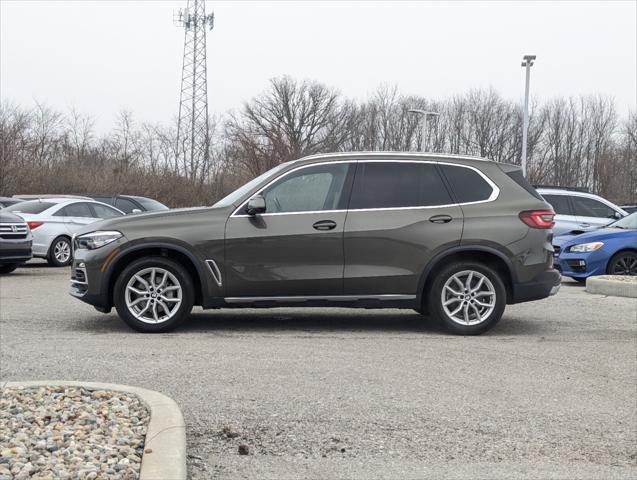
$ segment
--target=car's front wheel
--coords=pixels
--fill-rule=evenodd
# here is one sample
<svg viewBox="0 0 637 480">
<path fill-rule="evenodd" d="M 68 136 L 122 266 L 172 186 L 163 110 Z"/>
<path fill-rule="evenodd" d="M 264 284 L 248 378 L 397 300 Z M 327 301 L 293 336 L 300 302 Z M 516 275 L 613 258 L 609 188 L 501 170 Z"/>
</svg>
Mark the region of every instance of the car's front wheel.
<svg viewBox="0 0 637 480">
<path fill-rule="evenodd" d="M 447 329 L 454 333 L 464 335 L 475 335 L 483 333 L 493 327 L 501 318 L 506 305 L 506 289 L 499 273 L 487 265 L 477 262 L 461 261 L 445 267 L 436 274 L 428 296 L 429 309 L 437 318 L 441 320 Z"/>
<path fill-rule="evenodd" d="M 120 317 L 132 328 L 138 331 L 148 333 L 156 333 L 169 331 L 177 327 L 191 312 L 194 300 L 194 291 L 193 282 L 187 270 L 180 264 L 174 260 L 162 257 L 150 257 L 137 260 L 124 269 L 117 279 L 114 286 L 114 303 Z"/>
<path fill-rule="evenodd" d="M 0 265 L 0 274 L 8 274 L 12 272 L 17 269 L 18 265 L 19 264 L 2 264 L 4 265 Z"/>
<path fill-rule="evenodd" d="M 61 267 L 68 266 L 72 261 L 71 241 L 68 237 L 60 236 L 53 241 L 49 249 L 47 260 L 50 265 L 56 267 Z"/>
<path fill-rule="evenodd" d="M 637 276 L 637 253 L 630 251 L 623 251 L 614 255 L 611 259 L 608 265 L 607 273 L 611 275 L 620 275 Z"/>
</svg>

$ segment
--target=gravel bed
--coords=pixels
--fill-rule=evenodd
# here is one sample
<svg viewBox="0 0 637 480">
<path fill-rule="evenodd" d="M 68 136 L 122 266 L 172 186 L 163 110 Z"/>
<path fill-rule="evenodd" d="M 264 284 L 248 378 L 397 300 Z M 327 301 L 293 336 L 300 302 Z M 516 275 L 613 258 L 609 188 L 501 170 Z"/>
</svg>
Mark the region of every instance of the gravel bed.
<svg viewBox="0 0 637 480">
<path fill-rule="evenodd" d="M 0 398 L 0 480 L 37 479 L 138 479 L 149 415 L 147 408 L 137 397 L 121 392 L 94 390 L 76 387 L 40 387 L 34 388 L 4 389 Z"/>
</svg>

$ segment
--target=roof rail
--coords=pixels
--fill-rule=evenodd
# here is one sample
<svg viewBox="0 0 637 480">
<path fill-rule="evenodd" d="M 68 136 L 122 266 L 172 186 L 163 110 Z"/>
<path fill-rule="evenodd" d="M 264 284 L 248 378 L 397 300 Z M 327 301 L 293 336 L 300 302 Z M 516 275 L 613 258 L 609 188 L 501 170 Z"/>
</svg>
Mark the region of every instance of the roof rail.
<svg viewBox="0 0 637 480">
<path fill-rule="evenodd" d="M 533 187 L 537 189 L 539 188 L 548 189 L 559 189 L 563 190 L 580 192 L 585 193 L 590 193 L 589 189 L 585 187 L 560 186 L 550 185 L 534 184 Z"/>
</svg>

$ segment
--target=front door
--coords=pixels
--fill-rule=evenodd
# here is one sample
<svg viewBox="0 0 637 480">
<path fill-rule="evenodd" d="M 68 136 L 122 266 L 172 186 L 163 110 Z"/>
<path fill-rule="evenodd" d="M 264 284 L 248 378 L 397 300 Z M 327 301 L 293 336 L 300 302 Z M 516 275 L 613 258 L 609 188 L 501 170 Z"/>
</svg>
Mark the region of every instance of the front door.
<svg viewBox="0 0 637 480">
<path fill-rule="evenodd" d="M 324 296 L 341 295 L 343 290 L 343 233 L 346 216 L 346 207 L 351 181 L 350 167 L 353 163 L 342 162 L 303 166 L 287 172 L 259 192 L 266 199 L 266 212 L 252 216 L 245 214 L 245 204 L 229 217 L 226 227 L 225 246 L 226 250 L 225 260 L 227 283 L 226 297 L 257 297 Z"/>
<path fill-rule="evenodd" d="M 580 228 L 599 227 L 607 225 L 617 219 L 618 213 L 609 206 L 595 199 L 577 196 L 572 196 L 571 199 L 573 206 L 574 212 L 579 222 Z"/>
</svg>

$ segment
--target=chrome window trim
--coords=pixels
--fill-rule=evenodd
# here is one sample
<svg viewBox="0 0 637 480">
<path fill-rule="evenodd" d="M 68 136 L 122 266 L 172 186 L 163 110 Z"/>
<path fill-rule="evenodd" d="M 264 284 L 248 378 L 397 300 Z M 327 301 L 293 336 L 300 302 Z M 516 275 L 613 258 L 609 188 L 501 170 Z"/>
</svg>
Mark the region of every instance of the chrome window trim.
<svg viewBox="0 0 637 480">
<path fill-rule="evenodd" d="M 491 202 L 495 200 L 499 197 L 500 191 L 499 187 L 487 176 L 480 170 L 472 166 L 443 161 L 429 160 L 395 159 L 380 158 L 376 159 L 354 159 L 312 163 L 299 166 L 288 171 L 272 180 L 252 194 L 237 207 L 230 216 L 230 218 L 251 218 L 252 216 L 237 213 L 245 204 L 250 198 L 261 193 L 271 185 L 277 181 L 292 173 L 301 169 L 328 164 L 355 163 L 372 163 L 376 162 L 395 163 L 420 163 L 444 165 L 470 169 L 474 171 L 483 178 L 492 189 L 491 195 L 487 199 L 471 202 L 464 202 L 438 205 L 420 206 L 398 207 L 388 207 L 353 209 L 341 209 L 310 211 L 262 213 L 258 215 L 263 217 L 272 216 L 309 214 L 362 212 L 389 211 L 412 210 L 442 208 L 457 206 L 471 205 Z M 460 158 L 475 159 L 470 157 L 457 157 Z"/>
<path fill-rule="evenodd" d="M 222 286 L 222 278 L 220 270 L 218 266 L 214 260 L 212 259 L 206 259 L 205 262 L 207 265 L 214 279 L 216 284 L 220 287 Z"/>
<path fill-rule="evenodd" d="M 224 300 L 228 303 L 245 303 L 265 301 L 282 302 L 300 302 L 316 300 L 335 301 L 377 300 L 385 301 L 392 300 L 412 300 L 416 299 L 416 295 L 397 294 L 381 294 L 379 295 L 343 295 L 311 296 L 266 296 L 244 297 L 225 297 Z"/>
</svg>

